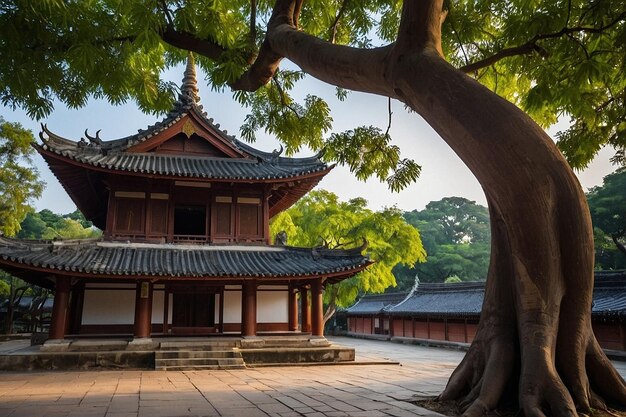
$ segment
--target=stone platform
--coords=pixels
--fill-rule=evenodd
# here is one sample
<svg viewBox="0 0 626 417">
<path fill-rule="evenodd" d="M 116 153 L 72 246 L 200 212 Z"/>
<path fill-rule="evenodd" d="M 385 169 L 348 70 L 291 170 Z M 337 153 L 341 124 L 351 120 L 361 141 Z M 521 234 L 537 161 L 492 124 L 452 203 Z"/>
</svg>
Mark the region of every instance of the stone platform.
<svg viewBox="0 0 626 417">
<path fill-rule="evenodd" d="M 306 336 L 261 336 L 248 338 L 234 337 L 177 337 L 142 339 L 101 338 L 97 339 L 75 339 L 48 341 L 41 346 L 31 346 L 27 340 L 17 341 L 0 351 L 0 370 L 16 371 L 25 370 L 60 370 L 121 369 L 193 370 L 240 369 L 250 366 L 294 365 L 318 364 L 355 363 L 355 349 L 330 343 L 326 338 Z"/>
</svg>

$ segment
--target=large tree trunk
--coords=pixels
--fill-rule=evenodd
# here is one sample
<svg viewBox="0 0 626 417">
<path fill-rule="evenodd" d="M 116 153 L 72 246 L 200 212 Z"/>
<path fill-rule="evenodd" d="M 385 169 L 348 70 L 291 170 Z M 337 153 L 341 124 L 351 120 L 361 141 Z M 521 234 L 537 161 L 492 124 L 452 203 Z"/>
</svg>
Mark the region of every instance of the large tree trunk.
<svg viewBox="0 0 626 417">
<path fill-rule="evenodd" d="M 293 22 L 294 1 L 279 0 L 268 29 L 265 48 L 271 48 L 273 56 L 289 58 L 309 74 L 340 87 L 394 97 L 406 103 L 431 125 L 473 172 L 485 191 L 491 215 L 493 245 L 482 316 L 476 337 L 466 357 L 454 373 L 440 399 L 463 401 L 468 416 L 478 416 L 498 406 L 512 389 L 526 416 L 576 416 L 576 409 L 587 412 L 593 407 L 604 408 L 604 400 L 616 405 L 626 406 L 626 385 L 599 347 L 591 328 L 591 307 L 593 283 L 593 238 L 590 218 L 584 194 L 575 176 L 551 139 L 522 111 L 448 64 L 441 54 L 442 0 L 405 1 L 397 42 L 387 47 L 367 50 L 332 45 L 295 30 Z M 257 81 L 262 82 L 269 72 L 253 67 L 246 80 L 255 80 L 255 70 L 262 75 Z"/>
</svg>

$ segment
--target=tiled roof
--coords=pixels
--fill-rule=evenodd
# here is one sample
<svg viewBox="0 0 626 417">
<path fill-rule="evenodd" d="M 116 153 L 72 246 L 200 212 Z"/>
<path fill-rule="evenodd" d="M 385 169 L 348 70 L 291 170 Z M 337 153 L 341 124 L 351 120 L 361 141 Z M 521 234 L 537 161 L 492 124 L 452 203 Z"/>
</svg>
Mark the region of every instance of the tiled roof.
<svg viewBox="0 0 626 417">
<path fill-rule="evenodd" d="M 388 310 L 390 314 L 423 314 L 446 315 L 479 315 L 482 307 L 484 288 L 484 282 L 466 282 L 462 283 L 437 284 L 431 283 L 419 283 L 417 289 L 407 300 L 400 304 L 389 308 Z"/>
<path fill-rule="evenodd" d="M 375 314 L 384 311 L 389 314 L 422 316 L 427 315 L 450 316 L 479 316 L 481 311 L 484 295 L 484 282 L 466 282 L 445 284 L 420 283 L 416 289 L 410 294 L 404 294 L 407 298 L 402 298 L 400 294 L 366 295 L 351 307 L 346 310 L 348 314 Z M 595 272 L 595 284 L 593 295 L 592 314 L 598 316 L 626 316 L 626 271 Z M 385 296 L 389 296 L 389 302 L 383 302 Z"/>
<path fill-rule="evenodd" d="M 364 314 L 379 313 L 390 307 L 399 303 L 407 297 L 408 293 L 406 292 L 396 292 L 398 293 L 375 294 L 369 294 L 364 296 L 353 305 L 345 310 L 348 314 Z"/>
<path fill-rule="evenodd" d="M 302 278 L 337 274 L 349 276 L 370 265 L 369 259 L 356 250 L 307 249 L 290 247 L 264 246 L 181 245 L 169 244 L 149 244 L 110 242 L 96 240 L 61 242 L 28 241 L 0 238 L 0 265 L 15 268 L 15 263 L 26 269 L 33 268 L 48 270 L 52 273 L 72 274 L 72 273 L 111 277 L 134 277 L 138 276 L 204 278 L 254 277 L 265 278 Z"/>
<path fill-rule="evenodd" d="M 130 153 L 122 152 L 106 153 L 98 148 L 81 148 L 77 145 L 60 147 L 56 145 L 52 145 L 49 139 L 41 148 L 77 162 L 104 169 L 147 174 L 155 174 L 175 177 L 226 180 L 265 180 L 286 179 L 325 171 L 330 167 L 316 158 L 310 158 L 295 160 L 287 158 L 262 159 L 226 158 L 148 153 Z"/>
<path fill-rule="evenodd" d="M 253 179 L 266 180 L 292 178 L 328 170 L 329 166 L 320 160 L 318 155 L 306 158 L 288 158 L 279 156 L 283 152 L 266 152 L 258 150 L 238 140 L 224 130 L 207 115 L 199 101 L 193 58 L 189 58 L 179 96 L 172 110 L 160 121 L 132 135 L 119 139 L 104 141 L 99 137 L 99 130 L 95 137 L 90 135 L 85 130 L 85 136 L 77 142 L 56 135 L 43 125 L 40 135 L 43 145 L 37 145 L 39 150 L 61 156 L 83 164 L 106 169 L 147 174 L 195 178 L 245 180 Z M 209 128 L 227 148 L 232 150 L 240 157 L 226 158 L 132 152 L 125 153 L 128 149 L 144 142 L 164 131 L 191 114 Z"/>
<path fill-rule="evenodd" d="M 65 139 L 53 133 L 43 126 L 43 132 L 40 136 L 43 142 L 38 149 L 84 164 L 98 168 L 133 173 L 153 174 L 189 178 L 246 180 L 251 179 L 265 180 L 286 179 L 325 171 L 330 168 L 316 156 L 307 158 L 288 158 L 279 156 L 278 152 L 270 153 L 257 150 L 230 137 L 226 140 L 250 157 L 244 158 L 230 158 L 188 155 L 178 155 L 150 153 L 124 152 L 129 147 L 147 137 L 135 135 L 127 138 L 106 142 L 93 141 L 89 144 L 83 140 L 77 142 Z M 181 119 L 186 113 L 182 112 L 171 124 Z M 151 127 L 149 136 L 153 136 L 155 128 Z"/>
<path fill-rule="evenodd" d="M 597 315 L 609 315 L 626 316 L 626 271 L 603 271 L 595 273 L 595 283 L 593 297 L 592 314 Z"/>
</svg>

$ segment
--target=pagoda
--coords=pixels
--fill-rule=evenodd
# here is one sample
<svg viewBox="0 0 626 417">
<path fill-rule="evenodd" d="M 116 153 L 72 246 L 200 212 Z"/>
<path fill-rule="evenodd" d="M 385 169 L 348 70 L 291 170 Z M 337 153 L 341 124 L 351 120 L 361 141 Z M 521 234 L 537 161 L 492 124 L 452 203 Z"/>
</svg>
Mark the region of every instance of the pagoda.
<svg viewBox="0 0 626 417">
<path fill-rule="evenodd" d="M 100 239 L 64 241 L 28 241 L 0 237 L 0 268 L 33 284 L 54 289 L 55 295 L 48 341 L 68 339 L 74 336 L 94 335 L 133 336 L 136 341 L 149 340 L 153 336 L 231 334 L 247 337 L 263 334 L 307 334 L 323 336 L 323 289 L 326 284 L 339 282 L 360 272 L 371 263 L 359 250 L 332 250 L 325 248 L 298 248 L 270 242 L 269 219 L 289 207 L 314 187 L 332 168 L 315 156 L 307 158 L 286 158 L 279 152 L 261 152 L 229 135 L 204 112 L 200 104 L 194 62 L 190 55 L 178 99 L 173 108 L 162 121 L 121 139 L 106 141 L 88 134 L 77 141 L 65 139 L 42 125 L 41 143 L 34 145 L 81 212 L 104 232 Z"/>
</svg>

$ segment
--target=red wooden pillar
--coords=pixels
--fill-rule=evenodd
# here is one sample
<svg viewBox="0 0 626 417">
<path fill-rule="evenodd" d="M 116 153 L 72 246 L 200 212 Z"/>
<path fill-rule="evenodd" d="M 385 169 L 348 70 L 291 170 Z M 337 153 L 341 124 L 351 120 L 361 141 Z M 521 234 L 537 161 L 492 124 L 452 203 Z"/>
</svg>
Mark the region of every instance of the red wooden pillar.
<svg viewBox="0 0 626 417">
<path fill-rule="evenodd" d="M 151 334 L 152 302 L 153 290 L 152 282 L 143 280 L 145 281 L 138 281 L 136 288 L 135 312 L 134 329 L 134 338 L 149 338 Z"/>
<path fill-rule="evenodd" d="M 242 286 L 242 328 L 241 332 L 242 336 L 255 336 L 257 324 L 256 322 L 257 300 L 257 291 L 256 282 L 253 280 L 246 280 Z"/>
<path fill-rule="evenodd" d="M 55 293 L 49 335 L 49 339 L 56 340 L 60 340 L 64 338 L 68 320 L 68 310 L 71 286 L 71 281 L 69 277 L 57 277 L 55 283 Z"/>
<path fill-rule="evenodd" d="M 68 315 L 69 314 L 67 330 L 66 331 L 70 334 L 79 334 L 82 321 L 82 315 L 84 299 L 85 285 L 85 281 L 80 281 L 72 286 L 71 291 L 69 309 Z"/>
<path fill-rule="evenodd" d="M 289 288 L 288 310 L 289 320 L 289 331 L 298 331 L 298 306 L 297 293 L 297 289 L 291 286 Z"/>
<path fill-rule="evenodd" d="M 309 294 L 307 286 L 303 286 L 300 291 L 301 309 L 302 313 L 301 324 L 301 332 L 307 332 L 305 333 L 311 332 L 311 308 L 309 302 Z"/>
<path fill-rule="evenodd" d="M 323 286 L 321 278 L 317 278 L 312 281 L 311 286 L 311 302 L 312 324 L 312 329 L 311 331 L 313 336 L 323 336 L 324 332 L 323 307 Z"/>
</svg>

